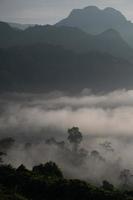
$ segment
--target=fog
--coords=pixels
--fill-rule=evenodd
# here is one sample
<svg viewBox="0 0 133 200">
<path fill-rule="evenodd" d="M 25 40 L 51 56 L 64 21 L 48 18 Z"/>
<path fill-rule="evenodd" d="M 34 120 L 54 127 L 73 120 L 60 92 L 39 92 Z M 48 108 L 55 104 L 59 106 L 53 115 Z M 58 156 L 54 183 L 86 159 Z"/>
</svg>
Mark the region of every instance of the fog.
<svg viewBox="0 0 133 200">
<path fill-rule="evenodd" d="M 85 179 L 99 184 L 103 180 L 107 180 L 116 185 L 121 185 L 121 172 L 125 169 L 129 169 L 131 174 L 128 174 L 128 183 L 132 183 L 133 159 L 133 90 L 124 90 L 114 91 L 110 93 L 103 93 L 93 94 L 90 89 L 85 89 L 76 96 L 71 96 L 62 92 L 56 91 L 46 94 L 25 94 L 11 93 L 1 94 L 0 99 L 0 139 L 9 138 L 9 137 L 15 140 L 10 147 L 7 147 L 3 150 L 0 142 L 0 149 L 6 152 L 7 156 L 3 156 L 3 163 L 10 163 L 16 167 L 23 163 L 23 164 L 29 168 L 40 163 L 44 163 L 51 160 L 56 162 L 60 167 L 66 177 Z M 74 127 L 79 127 L 80 132 L 82 133 L 83 139 L 78 146 L 76 150 L 73 150 L 72 144 L 68 141 L 68 129 Z"/>
</svg>

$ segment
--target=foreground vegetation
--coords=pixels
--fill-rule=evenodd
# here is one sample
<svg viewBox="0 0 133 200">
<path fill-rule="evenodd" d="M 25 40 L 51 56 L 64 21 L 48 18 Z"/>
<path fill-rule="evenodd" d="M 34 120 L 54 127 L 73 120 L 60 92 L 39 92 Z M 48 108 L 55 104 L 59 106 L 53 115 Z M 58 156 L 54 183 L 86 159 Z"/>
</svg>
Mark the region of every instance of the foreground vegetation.
<svg viewBox="0 0 133 200">
<path fill-rule="evenodd" d="M 36 166 L 31 170 L 26 169 L 23 165 L 20 166 L 16 169 L 9 165 L 0 165 L 0 199 L 3 200 L 46 200 L 50 199 L 61 200 L 109 200 L 133 200 L 133 191 L 127 191 L 123 189 L 119 190 L 115 188 L 111 184 L 104 180 L 102 185 L 98 187 L 92 185 L 84 181 L 78 180 L 69 180 L 64 178 L 62 173 L 56 164 L 52 162 L 47 163 Z"/>
<path fill-rule="evenodd" d="M 10 165 L 5 165 L 2 157 L 7 155 L 8 151 L 12 146 L 14 144 L 14 140 L 11 138 L 1 139 L 0 142 L 0 200 L 47 200 L 51 199 L 60 200 L 133 200 L 133 182 L 131 181 L 133 176 L 129 169 L 123 169 L 120 174 L 114 173 L 114 176 L 119 176 L 120 181 L 119 188 L 115 188 L 112 184 L 105 180 L 99 185 L 97 182 L 97 185 L 87 182 L 80 180 L 69 179 L 65 177 L 59 167 L 53 162 L 49 162 L 45 164 L 41 164 L 33 167 L 31 170 L 27 169 L 24 165 L 20 165 L 18 168 L 14 168 Z M 55 138 L 48 139 L 44 142 L 48 145 L 53 145 L 57 146 L 60 151 L 64 153 L 63 156 L 67 159 L 69 153 L 69 160 L 72 165 L 74 169 L 78 168 L 80 174 L 81 172 L 79 166 L 83 164 L 86 159 L 88 159 L 88 153 L 86 149 L 80 147 L 80 145 L 83 139 L 83 136 L 78 127 L 74 127 L 68 130 L 68 134 L 67 141 L 70 146 L 66 146 L 66 141 L 57 142 Z M 104 163 L 106 160 L 102 157 L 98 151 L 94 150 L 89 156 L 90 162 L 99 161 L 95 163 Z M 106 142 L 104 144 L 105 149 L 109 151 L 114 151 L 110 143 Z M 88 180 L 89 174 L 86 174 L 86 180 Z M 28 143 L 27 148 L 31 145 Z"/>
</svg>

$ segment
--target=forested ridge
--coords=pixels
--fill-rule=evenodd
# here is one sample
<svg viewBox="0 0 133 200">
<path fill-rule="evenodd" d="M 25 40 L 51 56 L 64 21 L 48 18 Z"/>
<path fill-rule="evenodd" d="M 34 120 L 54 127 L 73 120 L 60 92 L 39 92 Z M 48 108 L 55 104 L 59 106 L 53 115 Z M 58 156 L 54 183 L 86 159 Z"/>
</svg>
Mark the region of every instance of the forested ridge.
<svg viewBox="0 0 133 200">
<path fill-rule="evenodd" d="M 51 199 L 62 200 L 90 200 L 88 199 L 95 200 L 133 200 L 133 190 L 126 190 L 123 188 L 117 189 L 111 184 L 105 180 L 103 181 L 102 185 L 96 186 L 92 185 L 87 182 L 79 180 L 65 179 L 61 171 L 56 164 L 52 162 L 47 163 L 36 166 L 31 170 L 26 169 L 23 165 L 20 166 L 16 169 L 9 165 L 0 165 L 0 199 L 3 200 L 41 200 L 45 199 L 47 200 Z"/>
</svg>

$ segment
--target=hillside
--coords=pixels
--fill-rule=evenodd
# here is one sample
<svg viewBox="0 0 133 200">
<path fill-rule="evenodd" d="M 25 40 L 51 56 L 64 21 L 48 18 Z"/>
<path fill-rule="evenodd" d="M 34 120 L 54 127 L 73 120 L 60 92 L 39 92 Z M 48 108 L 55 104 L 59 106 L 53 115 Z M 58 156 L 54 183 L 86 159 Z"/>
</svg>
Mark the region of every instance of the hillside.
<svg viewBox="0 0 133 200">
<path fill-rule="evenodd" d="M 61 45 L 66 49 L 72 50 L 77 52 L 84 53 L 90 51 L 98 51 L 104 53 L 108 53 L 116 57 L 120 57 L 128 60 L 132 62 L 133 62 L 133 50 L 122 38 L 118 32 L 112 29 L 104 32 L 101 34 L 95 36 L 86 33 L 77 28 L 65 27 L 59 27 L 47 25 L 45 26 L 39 26 L 39 25 L 32 27 L 29 28 L 24 31 L 17 30 L 10 27 L 9 26 L 8 24 L 4 23 L 0 23 L 0 36 L 1 34 L 0 42 L 0 46 L 1 48 L 5 48 L 19 45 L 28 45 L 40 43 L 46 43 L 54 45 Z"/>
<path fill-rule="evenodd" d="M 87 87 L 96 90 L 109 90 L 113 89 L 126 87 L 128 88 L 132 87 L 133 81 L 132 82 L 133 67 L 130 63 L 121 59 L 116 58 L 104 53 L 93 52 L 81 54 L 78 54 L 68 50 L 66 50 L 59 46 L 37 44 L 35 45 L 26 46 L 20 47 L 15 47 L 3 50 L 4 49 L 0 49 L 0 89 L 3 90 L 38 91 L 48 91 L 56 89 L 60 90 L 77 91 Z"/>
</svg>

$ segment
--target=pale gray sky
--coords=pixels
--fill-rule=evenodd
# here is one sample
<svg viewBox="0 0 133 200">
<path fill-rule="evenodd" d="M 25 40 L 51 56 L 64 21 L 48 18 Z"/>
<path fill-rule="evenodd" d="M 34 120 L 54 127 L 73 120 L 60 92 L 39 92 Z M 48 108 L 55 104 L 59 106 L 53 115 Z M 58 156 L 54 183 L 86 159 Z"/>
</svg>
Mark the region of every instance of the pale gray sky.
<svg viewBox="0 0 133 200">
<path fill-rule="evenodd" d="M 0 21 L 6 21 L 24 23 L 29 23 L 48 24 L 48 23 L 52 24 L 63 18 L 67 16 L 73 8 L 82 8 L 90 5 L 94 5 L 99 7 L 101 8 L 108 7 L 112 7 L 117 9 L 121 11 L 128 19 L 133 21 L 133 0 L 0 0 Z"/>
</svg>

